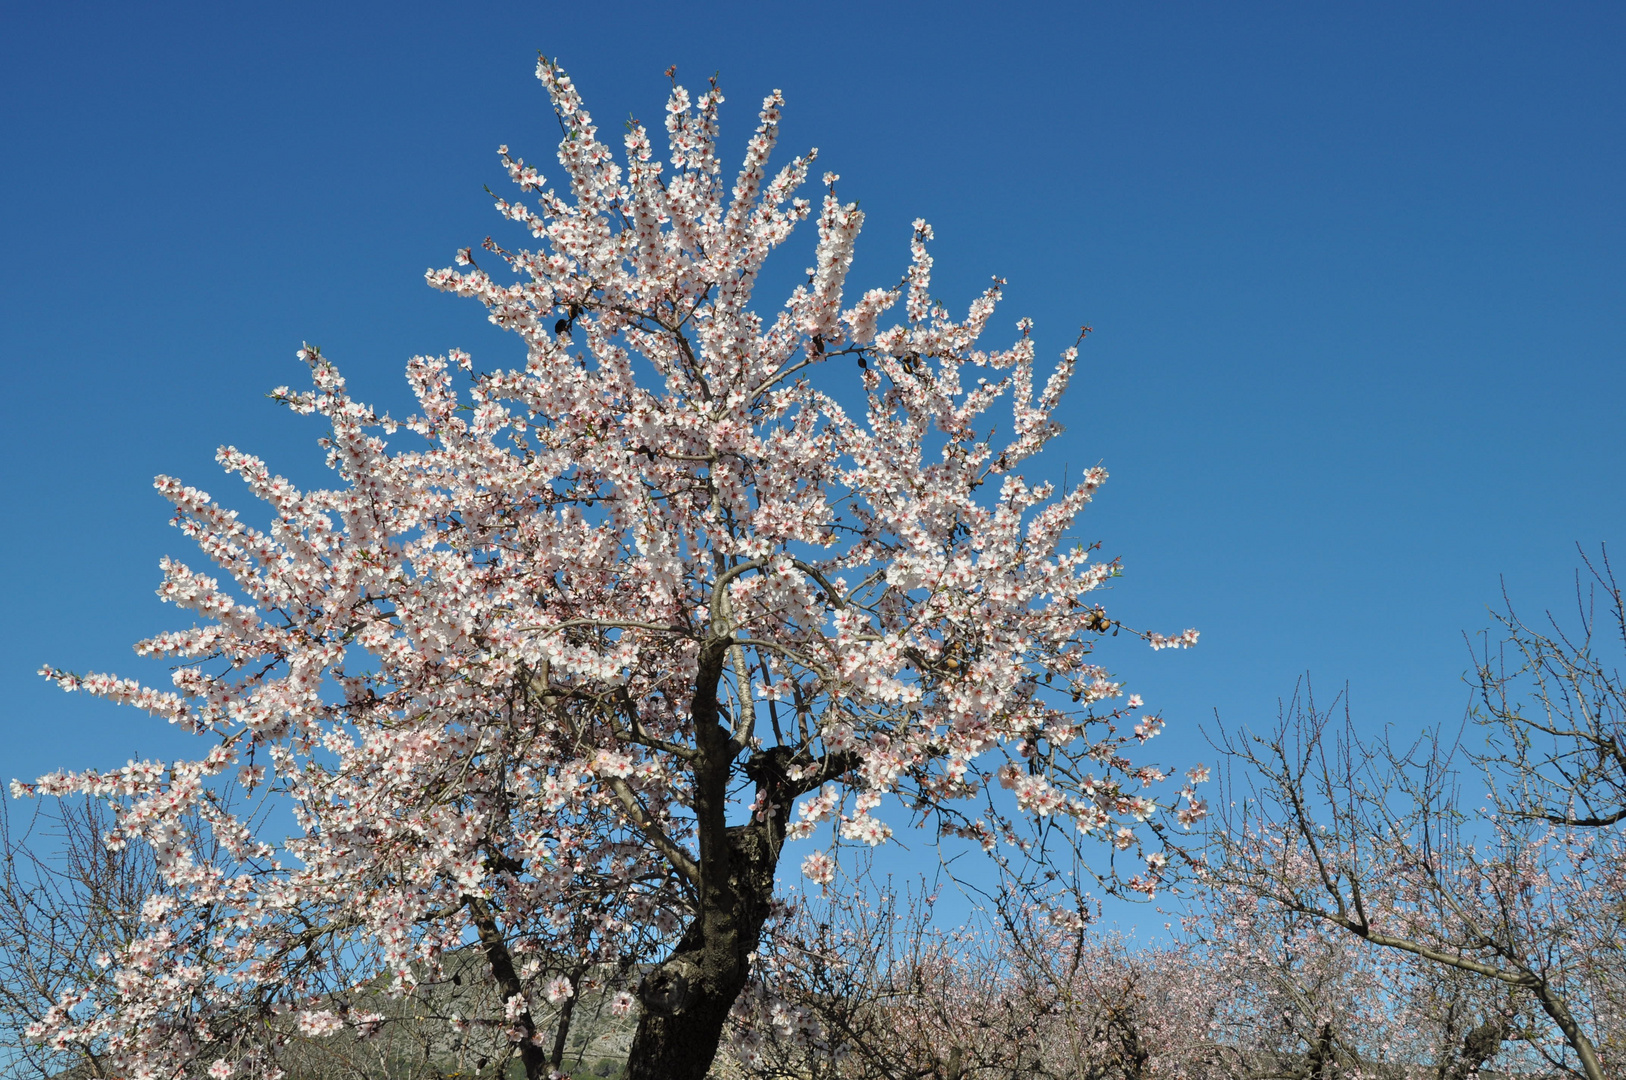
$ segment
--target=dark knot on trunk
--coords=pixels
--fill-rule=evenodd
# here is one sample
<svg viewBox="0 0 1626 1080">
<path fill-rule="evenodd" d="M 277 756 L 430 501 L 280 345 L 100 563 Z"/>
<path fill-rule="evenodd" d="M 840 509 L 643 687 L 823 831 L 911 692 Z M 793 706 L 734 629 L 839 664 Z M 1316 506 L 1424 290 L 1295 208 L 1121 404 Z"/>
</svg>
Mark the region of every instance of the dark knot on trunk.
<svg viewBox="0 0 1626 1080">
<path fill-rule="evenodd" d="M 684 1012 L 695 997 L 702 975 L 700 967 L 686 956 L 677 956 L 665 962 L 645 976 L 640 985 L 639 996 L 647 1008 L 660 1015 L 675 1016 Z"/>
</svg>

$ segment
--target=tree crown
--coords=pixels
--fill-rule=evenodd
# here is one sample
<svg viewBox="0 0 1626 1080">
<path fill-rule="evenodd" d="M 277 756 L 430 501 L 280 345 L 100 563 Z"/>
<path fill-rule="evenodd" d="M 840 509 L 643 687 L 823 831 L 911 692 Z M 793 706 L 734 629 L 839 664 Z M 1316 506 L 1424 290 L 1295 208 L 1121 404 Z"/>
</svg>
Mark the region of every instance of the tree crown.
<svg viewBox="0 0 1626 1080">
<path fill-rule="evenodd" d="M 916 221 L 903 280 L 847 299 L 846 280 L 863 215 L 828 188 L 818 208 L 799 196 L 813 153 L 768 174 L 782 97 L 767 97 L 738 175 L 725 185 L 715 143 L 721 94 L 714 82 L 696 98 L 675 82 L 664 115 L 670 158 L 661 163 L 643 126 L 630 124 L 619 165 L 564 72 L 546 59 L 537 67 L 565 133 L 558 150 L 568 194 L 502 148 L 503 164 L 529 201 L 496 201 L 538 244 L 524 249 L 466 249 L 429 284 L 479 301 L 526 345 L 524 367 L 476 375 L 467 353 L 413 358 L 407 370 L 419 411 L 398 421 L 354 399 L 332 362 L 307 346 L 313 388 L 274 396 L 327 422 L 333 489 L 303 491 L 232 446 L 217 455 L 274 513 L 269 529 L 253 529 L 198 488 L 160 477 L 179 524 L 230 582 L 166 559 L 161 596 L 200 617 L 198 626 L 142 641 L 139 653 L 176 659 L 173 689 L 45 668 L 59 684 L 137 706 L 213 741 L 201 759 L 45 777 L 24 791 L 95 793 L 119 804 L 113 842 L 150 842 L 167 885 L 104 992 L 65 1002 L 40 1036 L 99 1045 L 137 1067 L 166 1071 L 205 1056 L 269 1062 L 276 1040 L 231 1023 L 247 1006 L 270 1015 L 301 1008 L 307 1036 L 342 1025 L 345 1012 L 315 1006 L 382 970 L 401 993 L 437 974 L 439 957 L 473 939 L 487 950 L 516 1045 L 539 1041 L 529 1003 L 569 997 L 558 958 L 629 969 L 686 933 L 717 940 L 707 912 L 731 912 L 752 949 L 764 917 L 740 897 L 771 889 L 780 846 L 830 825 L 832 842 L 886 842 L 885 800 L 938 832 L 1031 852 L 1088 835 L 1146 858 L 1126 883 L 1150 891 L 1164 858 L 1148 840 L 1165 811 L 1149 790 L 1166 776 L 1129 753 L 1160 728 L 1092 657 L 1099 636 L 1120 626 L 1086 598 L 1119 571 L 1067 533 L 1107 474 L 1092 468 L 1063 491 L 1015 472 L 1060 430 L 1055 411 L 1076 365 L 1076 344 L 1039 386 L 1029 323 L 1005 349 L 978 344 L 1001 294 L 997 279 L 958 321 L 931 294 L 930 226 Z M 763 261 L 807 217 L 817 218 L 816 264 L 773 315 L 751 307 Z M 862 405 L 846 408 L 813 374 L 838 361 L 857 366 Z M 298 831 L 284 840 L 252 808 L 268 793 L 293 806 Z M 1001 398 L 1012 408 L 1005 438 L 980 425 Z M 833 858 L 818 850 L 801 862 L 807 877 L 828 881 Z M 671 986 L 644 992 L 645 1008 L 685 1006 Z M 1188 825 L 1203 809 L 1188 783 L 1178 815 Z M 1155 648 L 1196 641 L 1141 632 Z"/>
</svg>

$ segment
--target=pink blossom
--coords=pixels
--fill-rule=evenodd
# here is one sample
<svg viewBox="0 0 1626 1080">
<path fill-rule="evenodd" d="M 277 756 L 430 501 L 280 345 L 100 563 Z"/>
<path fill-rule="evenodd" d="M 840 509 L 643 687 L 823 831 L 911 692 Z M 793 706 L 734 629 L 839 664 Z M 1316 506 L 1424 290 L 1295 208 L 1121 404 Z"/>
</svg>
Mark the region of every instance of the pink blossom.
<svg viewBox="0 0 1626 1080">
<path fill-rule="evenodd" d="M 303 1011 L 299 1014 L 298 1023 L 301 1034 L 312 1037 L 323 1037 L 333 1035 L 343 1029 L 344 1023 L 333 1011 L 324 1009 L 317 1011 Z"/>
<path fill-rule="evenodd" d="M 833 879 L 835 871 L 835 862 L 822 852 L 813 852 L 804 858 L 801 865 L 801 871 L 804 876 L 819 884 L 827 884 Z"/>
</svg>

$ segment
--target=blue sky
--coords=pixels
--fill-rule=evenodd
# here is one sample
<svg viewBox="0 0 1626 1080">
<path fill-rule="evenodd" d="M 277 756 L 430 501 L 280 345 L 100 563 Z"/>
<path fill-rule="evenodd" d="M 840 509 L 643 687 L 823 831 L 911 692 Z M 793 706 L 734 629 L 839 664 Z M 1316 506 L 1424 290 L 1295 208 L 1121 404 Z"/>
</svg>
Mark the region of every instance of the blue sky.
<svg viewBox="0 0 1626 1080">
<path fill-rule="evenodd" d="M 1169 757 L 1202 757 L 1200 722 L 1264 723 L 1306 670 L 1325 691 L 1348 683 L 1362 725 L 1455 723 L 1467 701 L 1465 633 L 1484 628 L 1502 585 L 1528 610 L 1566 603 L 1577 544 L 1621 539 L 1625 329 L 1626 9 L 1610 4 L 1121 5 L 853 4 L 8 4 L 0 44 L 1 346 L 7 359 L 1 445 L 7 616 L 0 626 L 0 779 L 175 753 L 178 740 L 142 715 L 61 695 L 33 674 L 41 664 L 141 674 L 128 644 L 178 621 L 153 595 L 161 554 L 193 558 L 149 482 L 164 471 L 234 500 L 212 457 L 221 442 L 261 454 L 294 479 L 319 481 L 318 427 L 267 402 L 267 390 L 302 378 L 293 352 L 308 339 L 338 362 L 361 398 L 401 409 L 406 358 L 459 345 L 488 367 L 512 363 L 519 343 L 487 326 L 479 306 L 429 291 L 422 273 L 503 228 L 481 186 L 503 187 L 497 144 L 548 165 L 558 133 L 532 72 L 538 48 L 560 58 L 608 133 L 630 114 L 658 121 L 669 64 L 692 86 L 721 71 L 729 152 L 741 147 L 763 93 L 785 90 L 784 156 L 813 145 L 869 215 L 854 283 L 895 281 L 916 215 L 936 226 L 937 293 L 961 306 L 994 273 L 1010 279 L 999 328 L 1027 314 L 1052 355 L 1093 325 L 1049 470 L 1103 463 L 1113 475 L 1082 529 L 1127 566 L 1108 604 L 1131 625 L 1203 631 L 1198 650 L 1155 654 L 1120 643 L 1103 656 L 1167 717 Z"/>
</svg>

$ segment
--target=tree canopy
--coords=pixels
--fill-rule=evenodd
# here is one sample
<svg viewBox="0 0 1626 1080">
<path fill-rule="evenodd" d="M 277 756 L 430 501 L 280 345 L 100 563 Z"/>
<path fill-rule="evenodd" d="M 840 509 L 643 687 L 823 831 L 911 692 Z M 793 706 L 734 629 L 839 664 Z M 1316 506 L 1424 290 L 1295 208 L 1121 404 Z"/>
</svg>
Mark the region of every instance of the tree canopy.
<svg viewBox="0 0 1626 1080">
<path fill-rule="evenodd" d="M 1165 863 L 1161 823 L 1203 815 L 1193 784 L 1159 797 L 1165 771 L 1135 753 L 1162 725 L 1094 657 L 1101 635 L 1123 629 L 1090 595 L 1120 570 L 1069 531 L 1107 474 L 1092 467 L 1062 489 L 1018 472 L 1059 431 L 1058 406 L 1078 361 L 1076 343 L 1045 376 L 1026 320 L 1007 347 L 980 344 L 1001 294 L 998 279 L 957 319 L 931 293 L 930 226 L 916 221 L 902 280 L 850 297 L 846 281 L 863 216 L 825 173 L 820 205 L 798 196 L 816 157 L 809 152 L 769 174 L 782 98 L 766 98 L 739 172 L 726 183 L 716 147 L 721 90 L 671 88 L 663 163 L 643 125 L 629 124 L 619 164 L 563 71 L 546 59 L 537 68 L 561 124 L 559 190 L 504 146 L 501 159 L 522 194 L 495 204 L 536 246 L 467 248 L 428 284 L 479 301 L 524 343 L 523 366 L 479 372 L 466 352 L 413 358 L 407 368 L 418 411 L 398 420 L 355 399 L 330 358 L 304 347 L 313 386 L 274 394 L 297 412 L 322 416 L 333 488 L 301 491 L 254 455 L 226 446 L 217 459 L 270 509 L 264 530 L 179 479 L 157 481 L 214 572 L 166 559 L 161 594 L 198 621 L 141 642 L 138 652 L 175 660 L 173 688 L 46 668 L 58 684 L 150 711 L 208 743 L 195 759 L 45 777 L 23 791 L 105 797 L 117 809 L 111 844 L 150 844 L 162 882 L 99 980 L 68 992 L 32 1033 L 49 1043 L 82 1047 L 120 1076 L 275 1076 L 290 1037 L 373 1032 L 389 1018 L 361 1008 L 363 986 L 409 996 L 461 948 L 478 948 L 501 1011 L 458 1020 L 499 1031 L 533 1079 L 559 1063 L 535 1014 L 598 980 L 638 1022 L 631 1076 L 702 1077 L 776 908 L 774 875 L 787 842 L 813 840 L 799 866 L 814 883 L 830 880 L 839 844 L 882 845 L 903 822 L 1007 856 L 1055 859 L 1076 853 L 1129 888 L 1151 892 Z M 818 230 L 813 265 L 788 297 L 765 314 L 751 306 L 764 261 L 808 217 Z M 1191 645 L 1197 635 L 1129 631 L 1157 647 Z"/>
</svg>

